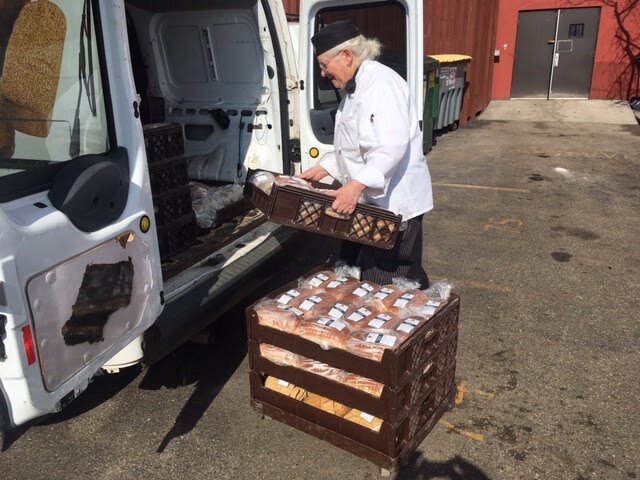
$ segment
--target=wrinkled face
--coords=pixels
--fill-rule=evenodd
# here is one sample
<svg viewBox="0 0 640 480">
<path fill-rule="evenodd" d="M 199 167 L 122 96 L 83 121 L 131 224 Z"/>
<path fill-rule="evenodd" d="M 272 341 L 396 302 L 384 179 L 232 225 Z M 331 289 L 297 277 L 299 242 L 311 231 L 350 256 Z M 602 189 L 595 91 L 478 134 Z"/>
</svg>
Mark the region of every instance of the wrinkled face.
<svg viewBox="0 0 640 480">
<path fill-rule="evenodd" d="M 326 53 L 326 52 L 318 56 L 317 59 L 321 69 L 321 75 L 330 79 L 335 88 L 344 89 L 348 81 L 353 77 L 354 69 L 353 70 L 354 58 L 352 52 L 348 48 L 340 51 L 337 55 L 331 56 Z"/>
</svg>

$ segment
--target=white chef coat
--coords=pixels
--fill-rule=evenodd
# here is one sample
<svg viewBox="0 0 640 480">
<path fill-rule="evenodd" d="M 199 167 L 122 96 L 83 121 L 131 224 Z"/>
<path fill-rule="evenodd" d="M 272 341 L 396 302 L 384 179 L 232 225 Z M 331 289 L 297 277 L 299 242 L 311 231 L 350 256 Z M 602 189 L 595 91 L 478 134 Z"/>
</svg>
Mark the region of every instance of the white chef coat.
<svg viewBox="0 0 640 480">
<path fill-rule="evenodd" d="M 365 185 L 361 201 L 381 207 L 401 215 L 405 221 L 433 209 L 431 180 L 422 145 L 422 134 L 419 128 L 417 113 L 406 81 L 391 69 L 376 61 L 364 60 L 356 75 L 356 90 L 343 98 L 336 113 L 334 135 L 334 152 L 323 157 L 319 164 L 333 177 L 344 185 L 351 180 L 356 180 Z"/>
</svg>

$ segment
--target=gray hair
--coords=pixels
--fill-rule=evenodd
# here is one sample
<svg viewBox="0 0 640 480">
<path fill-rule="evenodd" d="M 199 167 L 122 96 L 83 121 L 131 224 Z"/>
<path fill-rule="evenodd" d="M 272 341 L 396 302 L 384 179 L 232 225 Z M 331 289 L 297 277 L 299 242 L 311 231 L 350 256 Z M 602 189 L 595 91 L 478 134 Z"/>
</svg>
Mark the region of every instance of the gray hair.
<svg viewBox="0 0 640 480">
<path fill-rule="evenodd" d="M 360 35 L 342 43 L 331 49 L 326 53 L 330 56 L 337 55 L 342 49 L 350 49 L 361 62 L 365 60 L 375 60 L 380 56 L 382 47 L 381 42 L 376 38 L 367 38 L 362 35 Z"/>
</svg>

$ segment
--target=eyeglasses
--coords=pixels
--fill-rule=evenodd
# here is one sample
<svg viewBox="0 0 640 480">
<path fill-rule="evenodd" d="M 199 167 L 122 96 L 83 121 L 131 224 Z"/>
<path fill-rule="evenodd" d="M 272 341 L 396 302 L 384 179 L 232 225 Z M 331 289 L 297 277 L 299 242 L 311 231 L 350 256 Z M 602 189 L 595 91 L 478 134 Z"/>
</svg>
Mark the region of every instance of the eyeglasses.
<svg viewBox="0 0 640 480">
<path fill-rule="evenodd" d="M 326 70 L 328 66 L 331 62 L 334 59 L 342 53 L 342 50 L 341 50 L 338 52 L 327 61 L 325 62 L 327 63 L 319 62 L 318 63 L 320 70 Z"/>
</svg>

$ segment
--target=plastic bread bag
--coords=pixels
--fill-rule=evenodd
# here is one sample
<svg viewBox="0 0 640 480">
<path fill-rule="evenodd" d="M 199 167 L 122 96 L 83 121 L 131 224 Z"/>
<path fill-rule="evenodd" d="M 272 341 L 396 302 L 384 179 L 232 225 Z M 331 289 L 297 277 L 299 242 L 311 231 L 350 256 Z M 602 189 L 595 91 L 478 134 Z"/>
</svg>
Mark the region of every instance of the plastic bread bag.
<svg viewBox="0 0 640 480">
<path fill-rule="evenodd" d="M 292 186 L 307 190 L 312 190 L 314 189 L 311 184 L 302 178 L 285 175 L 278 175 L 275 179 L 275 183 L 281 186 Z"/>
<path fill-rule="evenodd" d="M 378 315 L 383 313 L 386 311 L 377 309 L 364 302 L 357 302 L 352 304 L 344 315 L 343 320 L 353 329 L 357 329 L 362 328 L 368 324 L 368 322 Z"/>
<path fill-rule="evenodd" d="M 302 400 L 306 403 L 326 412 L 340 417 L 344 417 L 352 409 L 338 402 L 314 393 L 308 392 L 307 396 Z"/>
<path fill-rule="evenodd" d="M 318 305 L 313 311 L 314 314 L 318 316 L 327 316 L 339 320 L 344 320 L 345 315 L 350 309 L 349 305 L 340 300 L 333 302 L 324 302 Z"/>
<path fill-rule="evenodd" d="M 353 291 L 360 285 L 360 281 L 354 277 L 341 276 L 338 276 L 327 283 L 325 287 L 325 291 L 338 300 L 342 299 L 344 297 L 349 295 Z"/>
<path fill-rule="evenodd" d="M 397 313 L 405 309 L 424 305 L 429 301 L 430 297 L 426 292 L 416 289 L 411 289 L 394 295 L 386 302 L 388 310 L 391 312 Z"/>
<path fill-rule="evenodd" d="M 345 349 L 352 354 L 378 362 L 380 362 L 386 349 L 395 349 L 399 346 L 400 342 L 398 335 L 391 330 L 384 331 L 377 329 L 362 328 L 351 332 L 348 337 L 345 344 Z"/>
<path fill-rule="evenodd" d="M 316 273 L 305 278 L 302 278 L 299 282 L 299 287 L 307 289 L 322 289 L 332 280 L 336 277 L 335 273 L 331 271 L 327 270 L 323 270 Z"/>
<path fill-rule="evenodd" d="M 308 372 L 319 375 L 339 383 L 344 383 L 347 375 L 345 371 L 328 365 L 319 361 L 300 356 L 297 367 Z"/>
<path fill-rule="evenodd" d="M 257 171 L 249 178 L 249 183 L 253 185 L 265 193 L 270 194 L 274 183 L 276 178 L 272 173 L 265 171 Z"/>
<path fill-rule="evenodd" d="M 286 381 L 276 378 L 277 377 L 268 376 L 265 381 L 264 386 L 268 389 L 272 390 L 300 401 L 304 401 L 308 394 L 307 390 L 303 389 L 292 384 Z"/>
<path fill-rule="evenodd" d="M 360 328 L 370 329 L 378 331 L 385 331 L 389 329 L 391 325 L 395 324 L 398 318 L 395 314 L 388 312 L 382 311 L 363 320 L 361 324 L 360 323 Z"/>
<path fill-rule="evenodd" d="M 298 288 L 292 288 L 281 294 L 276 297 L 275 302 L 285 305 L 293 305 L 293 301 L 302 295 L 305 290 Z"/>
<path fill-rule="evenodd" d="M 439 280 L 433 284 L 424 292 L 432 299 L 448 300 L 452 291 L 454 286 L 446 280 Z"/>
<path fill-rule="evenodd" d="M 405 341 L 423 325 L 428 321 L 429 317 L 427 316 L 422 316 L 415 314 L 409 314 L 403 315 L 397 317 L 393 324 L 389 326 L 390 330 L 394 332 L 398 337 L 401 344 Z"/>
<path fill-rule="evenodd" d="M 335 264 L 334 271 L 335 275 L 339 277 L 353 277 L 360 280 L 361 273 L 361 269 L 356 266 L 351 266 L 341 261 L 340 261 Z"/>
<path fill-rule="evenodd" d="M 304 312 L 294 307 L 280 303 L 271 299 L 265 299 L 258 303 L 255 307 L 256 314 L 258 318 L 258 323 L 275 329 L 291 333 L 295 331 L 304 313 Z"/>
<path fill-rule="evenodd" d="M 331 348 L 343 348 L 346 340 L 351 330 L 345 322 L 328 317 L 311 317 L 300 322 L 296 328 L 294 334 L 318 344 L 322 349 L 327 350 Z"/>
<path fill-rule="evenodd" d="M 265 343 L 261 343 L 259 346 L 260 354 L 261 356 L 274 363 L 281 366 L 290 366 L 298 368 L 301 361 L 305 358 L 287 350 Z"/>
<path fill-rule="evenodd" d="M 211 198 L 209 194 L 209 188 L 207 185 L 197 182 L 190 182 L 191 201 L 193 210 L 196 216 L 196 222 L 199 228 L 208 229 L 215 227 L 218 218 L 218 205 Z"/>
<path fill-rule="evenodd" d="M 383 422 L 382 419 L 376 417 L 372 415 L 366 413 L 354 408 L 349 411 L 344 417 L 345 419 L 367 428 L 375 432 L 379 432 Z"/>
<path fill-rule="evenodd" d="M 304 312 L 305 318 L 317 315 L 317 312 L 320 307 L 330 304 L 334 302 L 334 298 L 326 292 L 322 290 L 311 294 L 308 290 L 305 290 L 303 294 L 293 301 L 293 305 L 297 307 L 300 310 Z"/>
<path fill-rule="evenodd" d="M 342 300 L 347 303 L 351 304 L 362 301 L 372 296 L 382 287 L 376 283 L 368 281 L 362 281 L 355 286 L 350 292 L 342 296 Z"/>
<path fill-rule="evenodd" d="M 359 390 L 378 398 L 382 395 L 384 384 L 353 373 L 345 373 L 345 377 L 343 383 L 348 386 L 355 389 Z"/>
</svg>

